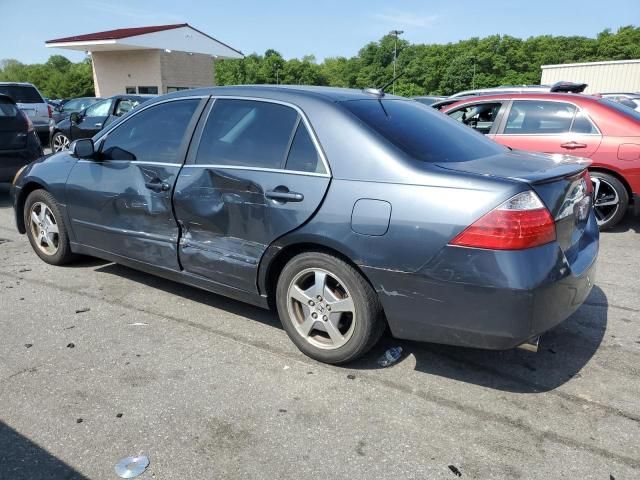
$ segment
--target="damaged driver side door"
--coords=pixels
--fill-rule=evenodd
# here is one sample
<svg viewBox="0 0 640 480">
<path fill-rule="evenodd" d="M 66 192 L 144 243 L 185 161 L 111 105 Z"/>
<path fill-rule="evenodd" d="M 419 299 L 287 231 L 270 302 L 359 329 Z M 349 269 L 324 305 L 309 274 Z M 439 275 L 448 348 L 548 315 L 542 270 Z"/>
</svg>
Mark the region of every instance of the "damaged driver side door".
<svg viewBox="0 0 640 480">
<path fill-rule="evenodd" d="M 88 247 L 163 268 L 178 270 L 177 246 L 179 231 L 172 209 L 172 194 L 175 182 L 183 163 L 195 124 L 206 102 L 206 98 L 175 99 L 147 107 L 117 126 L 98 141 L 96 159 L 78 160 L 67 181 L 68 211 L 75 242 Z"/>
</svg>

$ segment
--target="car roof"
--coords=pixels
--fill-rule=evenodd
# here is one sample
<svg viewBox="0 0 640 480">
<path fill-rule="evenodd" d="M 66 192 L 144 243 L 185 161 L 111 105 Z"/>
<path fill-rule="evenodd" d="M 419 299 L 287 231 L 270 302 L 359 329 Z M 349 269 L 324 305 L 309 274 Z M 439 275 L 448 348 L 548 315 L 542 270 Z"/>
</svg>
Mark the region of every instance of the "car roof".
<svg viewBox="0 0 640 480">
<path fill-rule="evenodd" d="M 295 100 L 296 97 L 301 99 L 305 98 L 322 99 L 326 101 L 338 102 L 343 101 L 369 99 L 378 99 L 379 97 L 371 93 L 367 93 L 362 90 L 336 87 L 314 86 L 286 85 L 243 85 L 237 86 L 207 87 L 181 91 L 167 94 L 173 96 L 180 97 L 198 95 L 208 95 L 253 97 L 271 99 L 280 99 Z M 385 93 L 383 99 L 397 99 L 410 101 L 410 99 Z"/>
<path fill-rule="evenodd" d="M 518 99 L 523 100 L 548 100 L 576 102 L 599 102 L 600 98 L 586 94 L 533 92 L 531 93 L 508 93 L 478 96 L 462 98 L 451 107 L 460 103 L 485 102 L 495 100 L 514 100 Z"/>
</svg>

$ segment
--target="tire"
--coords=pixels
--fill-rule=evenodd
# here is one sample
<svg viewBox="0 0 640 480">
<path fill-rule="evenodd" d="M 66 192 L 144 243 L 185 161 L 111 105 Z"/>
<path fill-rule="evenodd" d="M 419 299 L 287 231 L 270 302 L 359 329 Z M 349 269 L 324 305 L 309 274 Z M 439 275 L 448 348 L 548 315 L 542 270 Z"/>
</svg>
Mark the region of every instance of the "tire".
<svg viewBox="0 0 640 480">
<path fill-rule="evenodd" d="M 70 139 L 65 135 L 61 132 L 57 131 L 51 139 L 51 147 L 53 154 L 64 150 L 68 150 L 70 143 Z"/>
<path fill-rule="evenodd" d="M 58 204 L 50 193 L 39 188 L 28 195 L 24 206 L 24 220 L 28 239 L 35 253 L 44 261 L 52 265 L 63 265 L 69 263 L 74 257 L 70 248 L 68 231 Z"/>
<path fill-rule="evenodd" d="M 600 230 L 606 230 L 615 226 L 625 216 L 629 203 L 629 195 L 624 185 L 615 177 L 609 174 L 598 171 L 592 171 L 590 174 L 594 187 L 594 209 Z M 611 202 L 617 202 L 612 205 Z"/>
<path fill-rule="evenodd" d="M 371 349 L 379 340 L 386 326 L 382 307 L 375 291 L 359 272 L 346 262 L 334 256 L 318 252 L 306 252 L 293 257 L 284 267 L 278 279 L 276 294 L 276 305 L 283 327 L 294 344 L 306 355 L 320 362 L 332 364 L 343 364 L 359 358 Z"/>
</svg>

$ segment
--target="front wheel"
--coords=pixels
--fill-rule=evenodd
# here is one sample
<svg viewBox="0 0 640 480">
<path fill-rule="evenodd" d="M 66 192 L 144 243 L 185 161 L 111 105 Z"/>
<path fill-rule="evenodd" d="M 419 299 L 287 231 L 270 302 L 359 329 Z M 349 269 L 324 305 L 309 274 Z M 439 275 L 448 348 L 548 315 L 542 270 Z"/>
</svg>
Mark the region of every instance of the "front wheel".
<svg viewBox="0 0 640 480">
<path fill-rule="evenodd" d="M 51 142 L 52 151 L 55 153 L 65 150 L 68 150 L 70 145 L 70 139 L 65 135 L 61 132 L 56 132 L 53 136 Z"/>
<path fill-rule="evenodd" d="M 36 254 L 45 262 L 54 265 L 62 265 L 68 263 L 73 257 L 69 243 L 69 239 L 66 227 L 62 219 L 62 214 L 56 201 L 50 193 L 44 190 L 35 190 L 27 196 L 24 208 L 24 221 L 28 238 Z"/>
<path fill-rule="evenodd" d="M 347 263 L 334 256 L 318 252 L 307 252 L 294 257 L 286 264 L 278 280 L 276 295 L 276 302 L 279 315 L 285 330 L 290 338 L 303 353 L 316 360 L 332 364 L 339 364 L 352 361 L 366 353 L 377 343 L 386 326 L 381 305 L 375 291 L 356 269 Z"/>
<path fill-rule="evenodd" d="M 629 202 L 629 198 L 628 193 L 624 185 L 615 177 L 609 174 L 598 171 L 592 171 L 590 174 L 594 189 L 594 210 L 598 225 L 601 230 L 609 229 L 616 225 L 625 215 Z"/>
</svg>

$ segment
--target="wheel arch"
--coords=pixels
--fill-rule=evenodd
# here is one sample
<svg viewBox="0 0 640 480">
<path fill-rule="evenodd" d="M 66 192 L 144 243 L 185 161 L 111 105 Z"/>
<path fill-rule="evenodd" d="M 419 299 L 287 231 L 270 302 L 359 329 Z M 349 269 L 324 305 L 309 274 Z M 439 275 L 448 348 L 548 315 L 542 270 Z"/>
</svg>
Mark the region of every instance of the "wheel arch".
<svg viewBox="0 0 640 480">
<path fill-rule="evenodd" d="M 22 186 L 16 199 L 15 205 L 16 211 L 16 222 L 18 231 L 22 234 L 26 234 L 26 227 L 24 221 L 24 207 L 27 198 L 30 193 L 36 190 L 40 189 L 48 191 L 46 187 L 42 184 L 38 182 L 34 181 L 29 181 L 23 186 Z"/>
<path fill-rule="evenodd" d="M 297 242 L 289 243 L 283 246 L 273 246 L 266 252 L 260 267 L 259 273 L 258 286 L 260 291 L 267 296 L 270 308 L 275 308 L 275 297 L 277 281 L 285 265 L 290 259 L 299 254 L 307 252 L 320 252 L 335 256 L 351 266 L 356 270 L 375 291 L 375 287 L 362 269 L 351 259 L 347 253 L 333 246 L 329 246 L 316 240 L 307 240 Z"/>
<path fill-rule="evenodd" d="M 633 193 L 631 188 L 629 184 L 626 180 L 623 175 L 616 171 L 605 167 L 598 166 L 588 168 L 589 172 L 598 172 L 610 175 L 614 177 L 621 182 L 628 194 L 629 201 L 631 201 L 633 197 Z"/>
</svg>

